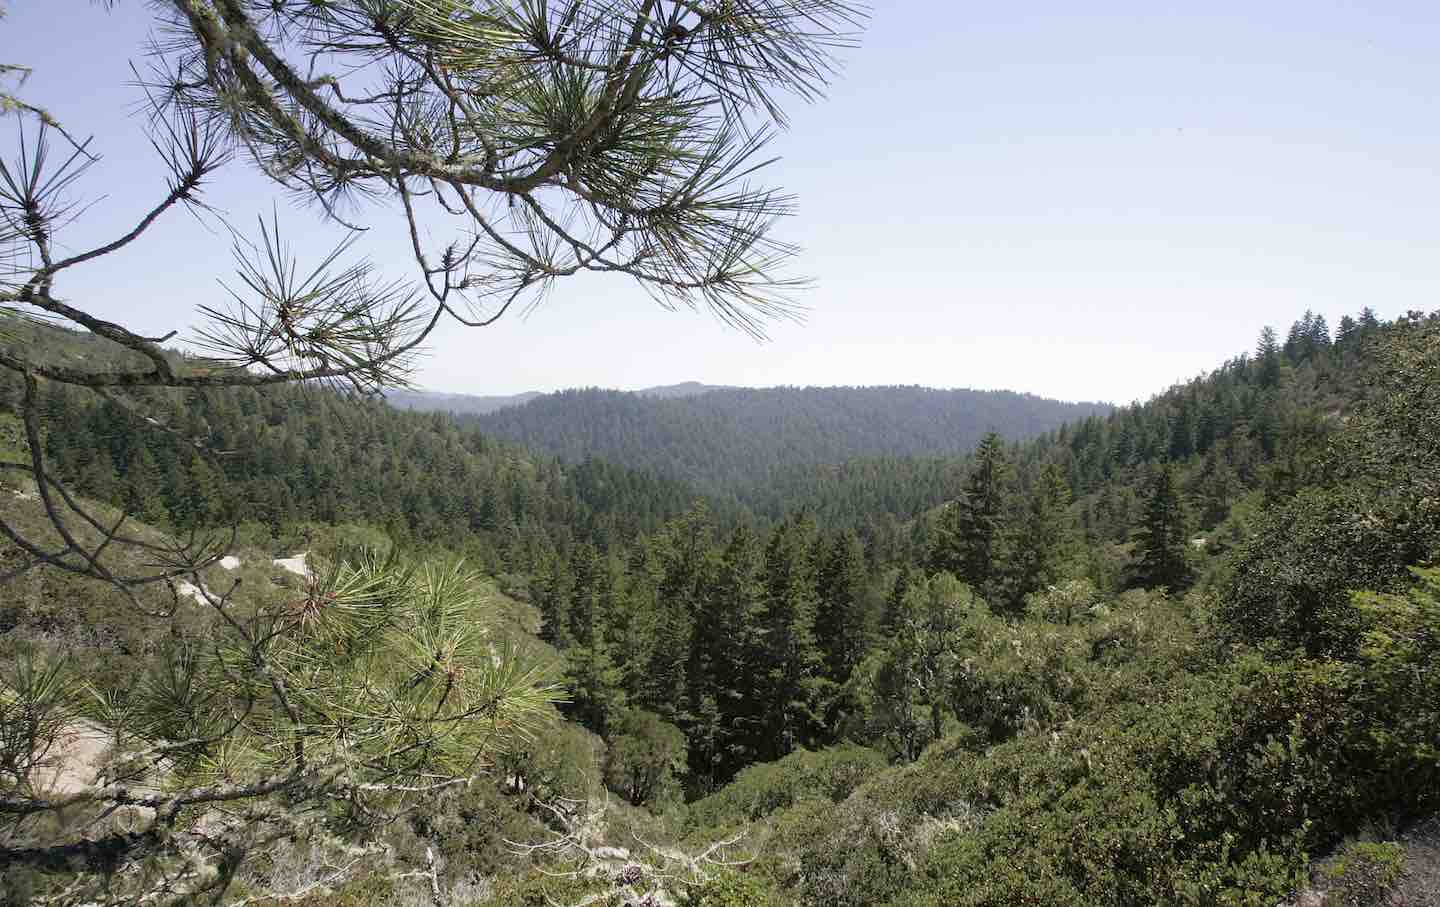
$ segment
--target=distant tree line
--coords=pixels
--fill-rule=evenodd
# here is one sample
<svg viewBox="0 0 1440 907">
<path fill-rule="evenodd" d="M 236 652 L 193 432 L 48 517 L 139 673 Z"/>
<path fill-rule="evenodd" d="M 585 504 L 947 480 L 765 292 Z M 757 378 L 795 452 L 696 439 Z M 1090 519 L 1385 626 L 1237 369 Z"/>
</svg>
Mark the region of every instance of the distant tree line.
<svg viewBox="0 0 1440 907">
<path fill-rule="evenodd" d="M 970 452 L 984 435 L 993 431 L 1013 440 L 1026 439 L 1088 415 L 1108 413 L 1110 406 L 1096 403 L 1069 403 L 1007 391 L 943 390 L 919 387 L 720 388 L 693 395 L 665 398 L 598 389 L 575 390 L 542 396 L 525 404 L 471 417 L 486 433 L 576 462 L 592 456 L 686 480 L 708 495 L 732 495 L 748 506 L 767 504 L 764 489 L 776 472 L 803 466 L 832 465 L 863 457 L 960 456 Z M 771 506 L 766 515 L 779 517 Z"/>
</svg>

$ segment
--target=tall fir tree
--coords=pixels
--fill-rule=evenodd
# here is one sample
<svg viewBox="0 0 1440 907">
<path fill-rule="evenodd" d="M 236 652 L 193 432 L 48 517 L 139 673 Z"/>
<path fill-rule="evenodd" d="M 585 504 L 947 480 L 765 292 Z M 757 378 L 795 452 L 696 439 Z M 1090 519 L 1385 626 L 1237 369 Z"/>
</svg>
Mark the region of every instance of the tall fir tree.
<svg viewBox="0 0 1440 907">
<path fill-rule="evenodd" d="M 804 515 L 792 515 L 775 527 L 766 546 L 764 561 L 765 692 L 763 697 L 768 717 L 762 759 L 777 759 L 810 742 L 815 729 L 816 683 L 823 669 L 823 659 L 815 640 L 815 619 L 817 607 L 815 560 L 816 529 L 813 522 Z"/>
<path fill-rule="evenodd" d="M 1011 488 L 1014 472 L 999 434 L 991 432 L 983 439 L 975 453 L 963 496 L 945 507 L 936 525 L 929 566 L 933 572 L 950 572 L 988 598 L 998 596 L 1007 565 Z"/>
<path fill-rule="evenodd" d="M 1255 357 L 1258 368 L 1258 378 L 1261 388 L 1272 388 L 1279 385 L 1282 373 L 1281 358 L 1281 350 L 1275 330 L 1269 325 L 1262 329 L 1257 345 Z"/>
<path fill-rule="evenodd" d="M 622 674 L 613 663 L 605 635 L 606 603 L 612 578 L 606 562 L 591 542 L 585 540 L 572 548 L 569 572 L 572 578 L 570 603 L 567 616 L 569 648 L 565 649 L 567 685 L 571 696 L 565 710 L 571 717 L 598 734 L 606 735 L 610 718 L 624 709 L 625 697 L 621 687 Z"/>
<path fill-rule="evenodd" d="M 574 580 L 567 558 L 555 551 L 549 558 L 542 575 L 537 597 L 537 606 L 541 617 L 540 638 L 562 651 L 572 645 L 570 613 L 574 584 Z"/>
<path fill-rule="evenodd" d="M 690 720 L 687 707 L 687 669 L 691 654 L 691 640 L 696 614 L 702 606 L 712 577 L 713 518 L 702 501 L 664 528 L 658 547 L 660 565 L 657 598 L 658 616 L 645 693 L 644 706 L 672 723 L 686 728 Z"/>
<path fill-rule="evenodd" d="M 1359 323 L 1350 315 L 1346 314 L 1341 319 L 1338 325 L 1335 338 L 1335 345 L 1342 348 L 1347 347 L 1355 340 L 1359 330 Z"/>
<path fill-rule="evenodd" d="M 1181 403 L 1170 423 L 1170 439 L 1168 447 L 1168 455 L 1173 460 L 1183 460 L 1189 458 L 1195 451 L 1197 426 L 1194 412 L 1190 402 L 1186 401 Z"/>
<path fill-rule="evenodd" d="M 164 501 L 160 469 L 148 446 L 137 442 L 124 474 L 126 483 L 124 502 L 125 509 L 145 522 L 155 525 L 165 525 L 171 517 Z"/>
<path fill-rule="evenodd" d="M 873 633 L 864 605 L 865 577 L 864 550 L 854 532 L 847 530 L 835 536 L 825 548 L 817 578 L 818 607 L 815 625 L 816 639 L 823 655 L 826 677 L 836 684 L 843 684 L 870 644 Z"/>
<path fill-rule="evenodd" d="M 1173 467 L 1166 462 L 1157 470 L 1146 503 L 1144 519 L 1136 538 L 1139 556 L 1134 577 L 1134 585 L 1150 588 L 1164 587 L 1176 592 L 1187 588 L 1192 578 L 1188 538 L 1188 518 Z"/>
<path fill-rule="evenodd" d="M 717 563 L 706 606 L 697 617 L 693 638 L 689 677 L 691 709 L 697 717 L 691 732 L 691 773 L 699 790 L 708 790 L 729 781 L 739 769 L 753 762 L 762 750 L 766 726 L 764 670 L 766 658 L 764 559 L 757 537 L 747 525 L 741 524 L 732 532 Z"/>
<path fill-rule="evenodd" d="M 896 627 L 904 612 L 904 603 L 909 590 L 918 579 L 915 568 L 906 561 L 897 571 L 889 593 L 886 597 L 880 624 L 882 634 L 888 636 Z"/>
<path fill-rule="evenodd" d="M 645 685 L 656 634 L 656 579 L 654 575 L 650 546 L 643 540 L 634 546 L 627 559 L 622 559 L 618 553 L 612 553 L 608 560 L 608 581 L 605 589 L 604 612 L 604 640 L 617 673 L 619 686 L 629 700 L 638 700 Z"/>
<path fill-rule="evenodd" d="M 1077 554 L 1077 529 L 1071 509 L 1071 491 L 1059 464 L 1049 463 L 1042 469 L 1026 502 L 1014 541 L 1014 565 L 1011 601 L 1016 606 L 1023 605 L 1025 596 L 1065 580 L 1074 571 Z"/>
</svg>

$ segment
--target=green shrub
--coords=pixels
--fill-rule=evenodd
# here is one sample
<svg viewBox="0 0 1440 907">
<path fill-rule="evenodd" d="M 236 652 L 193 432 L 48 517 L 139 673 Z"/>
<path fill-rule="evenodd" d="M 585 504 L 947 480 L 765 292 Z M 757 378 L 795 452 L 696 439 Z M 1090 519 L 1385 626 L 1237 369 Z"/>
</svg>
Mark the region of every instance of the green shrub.
<svg viewBox="0 0 1440 907">
<path fill-rule="evenodd" d="M 676 775 L 684 769 L 687 750 L 685 736 L 680 729 L 650 712 L 632 709 L 623 712 L 615 722 L 604 764 L 604 776 L 607 786 L 635 806 L 659 804 L 677 791 Z"/>
<path fill-rule="evenodd" d="M 883 902 L 906 885 L 915 860 L 906 853 L 906 843 L 894 813 L 883 803 L 858 794 L 837 805 L 817 800 L 806 801 L 772 816 L 773 831 L 764 844 L 755 869 L 773 880 L 785 894 L 785 904 L 824 905 L 828 907 L 866 907 Z"/>
<path fill-rule="evenodd" d="M 606 879 L 590 879 L 560 875 L 549 875 L 539 871 L 533 871 L 518 878 L 504 879 L 497 883 L 492 896 L 474 907 L 552 907 L 559 904 L 587 903 L 591 907 L 620 907 L 623 901 Z"/>
<path fill-rule="evenodd" d="M 753 765 L 743 770 L 732 783 L 717 793 L 691 804 L 688 813 L 689 825 L 702 829 L 720 828 L 742 821 L 754 821 L 805 800 L 842 801 L 863 783 L 881 772 L 887 766 L 884 757 L 874 750 L 851 743 L 819 751 L 800 750 L 774 762 Z"/>
<path fill-rule="evenodd" d="M 987 735 L 992 742 L 1002 742 L 1028 729 L 1044 727 L 1066 720 L 1084 709 L 1089 686 L 1083 642 L 1078 628 L 1031 624 L 1008 626 L 997 620 L 984 627 L 973 643 L 973 649 L 955 671 L 950 693 L 950 704 L 957 718 Z"/>
<path fill-rule="evenodd" d="M 562 800 L 585 801 L 598 792 L 597 782 L 604 745 L 598 736 L 571 722 L 555 721 L 544 732 L 514 746 L 498 760 L 497 773 L 506 792 L 523 795 L 529 802 L 555 803 Z"/>
<path fill-rule="evenodd" d="M 396 882 L 383 873 L 357 879 L 331 892 L 311 894 L 294 902 L 299 907 L 367 907 L 394 902 L 400 894 Z M 237 896 L 244 892 L 234 891 Z"/>
<path fill-rule="evenodd" d="M 777 899 L 772 889 L 761 880 L 751 875 L 744 875 L 734 872 L 725 872 L 703 883 L 689 887 L 679 901 L 680 907 L 781 907 L 781 901 Z"/>
<path fill-rule="evenodd" d="M 1218 840 L 1225 834 L 1241 852 L 1302 832 L 1307 850 L 1329 847 L 1341 833 L 1376 817 L 1418 818 L 1440 807 L 1440 631 L 1440 571 L 1420 571 L 1420 585 L 1403 595 L 1354 595 L 1345 623 L 1355 629 L 1356 646 L 1349 658 L 1268 660 L 1254 653 L 1236 659 L 1221 672 L 1193 684 L 1190 696 L 1173 707 L 1189 714 L 1183 721 L 1188 733 L 1158 733 L 1153 773 L 1168 797 L 1173 797 L 1186 825 L 1203 840 Z"/>
<path fill-rule="evenodd" d="M 1399 881 L 1405 870 L 1405 851 L 1403 846 L 1394 842 L 1375 843 L 1369 842 L 1356 842 L 1347 846 L 1335 857 L 1321 867 L 1321 874 L 1328 886 L 1324 901 L 1325 907 L 1369 907 L 1383 903 L 1383 898 Z"/>
</svg>

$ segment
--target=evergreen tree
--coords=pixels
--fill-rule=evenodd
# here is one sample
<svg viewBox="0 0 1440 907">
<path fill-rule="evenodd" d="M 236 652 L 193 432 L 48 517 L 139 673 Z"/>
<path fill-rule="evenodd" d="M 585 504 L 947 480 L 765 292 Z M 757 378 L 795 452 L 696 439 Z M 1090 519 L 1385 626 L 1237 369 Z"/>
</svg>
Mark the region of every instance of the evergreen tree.
<svg viewBox="0 0 1440 907">
<path fill-rule="evenodd" d="M 653 652 L 656 629 L 656 580 L 653 573 L 650 546 L 642 540 L 632 551 L 627 562 L 614 553 L 608 558 L 603 607 L 604 615 L 603 637 L 612 662 L 616 669 L 620 688 L 628 699 L 639 701 Z"/>
<path fill-rule="evenodd" d="M 595 547 L 586 540 L 573 548 L 568 572 L 572 578 L 569 611 L 564 617 L 568 625 L 566 657 L 566 674 L 570 695 L 567 711 L 576 720 L 602 736 L 606 733 L 609 717 L 624 708 L 625 696 L 621 688 L 622 674 L 612 662 L 604 633 L 605 601 L 610 595 L 611 576 Z"/>
<path fill-rule="evenodd" d="M 710 789 L 731 779 L 739 769 L 755 761 L 763 746 L 766 720 L 764 672 L 766 656 L 764 562 L 757 537 L 744 523 L 733 531 L 716 566 L 708 603 L 698 616 L 693 640 L 690 677 L 692 709 L 698 716 L 691 734 L 691 772 L 701 789 Z"/>
<path fill-rule="evenodd" d="M 160 470 L 148 446 L 137 443 L 125 471 L 126 489 L 124 503 L 125 509 L 143 521 L 155 525 L 165 525 L 169 519 L 169 513 L 164 503 Z"/>
<path fill-rule="evenodd" d="M 78 489 L 89 498 L 105 501 L 118 499 L 120 493 L 121 483 L 117 476 L 108 452 L 103 450 L 84 468 L 78 479 Z"/>
<path fill-rule="evenodd" d="M 1281 376 L 1281 352 L 1274 328 L 1267 326 L 1261 332 L 1256 351 L 1256 359 L 1259 369 L 1258 378 L 1261 388 L 1270 388 L 1278 386 Z"/>
<path fill-rule="evenodd" d="M 1014 586 L 1011 597 L 1013 606 L 1023 604 L 1025 596 L 1060 582 L 1072 571 L 1076 553 L 1076 526 L 1071 510 L 1071 491 L 1058 464 L 1049 463 L 1041 472 L 1028 498 L 1014 543 L 1015 553 Z"/>
<path fill-rule="evenodd" d="M 1294 362 L 1308 360 L 1314 352 L 1314 312 L 1307 309 L 1302 318 L 1291 325 L 1283 350 L 1285 357 Z"/>
<path fill-rule="evenodd" d="M 836 536 L 826 549 L 818 574 L 818 608 L 815 627 L 816 639 L 824 658 L 825 676 L 839 685 L 844 682 L 869 646 L 871 633 L 864 607 L 865 566 L 863 548 L 853 532 L 847 531 Z"/>
<path fill-rule="evenodd" d="M 186 466 L 178 488 L 181 506 L 176 510 L 175 517 L 178 526 L 189 529 L 202 529 L 220 523 L 220 517 L 224 510 L 224 504 L 222 496 L 223 486 L 214 468 L 200 456 L 192 455 Z"/>
<path fill-rule="evenodd" d="M 565 616 L 568 627 L 568 638 L 571 645 L 591 646 L 599 634 L 598 620 L 601 610 L 601 561 L 599 553 L 590 541 L 582 541 L 571 548 L 568 571 L 571 578 L 570 597 Z"/>
<path fill-rule="evenodd" d="M 571 632 L 570 609 L 573 597 L 574 579 L 566 559 L 557 553 L 550 558 L 540 586 L 537 603 L 541 618 L 540 638 L 563 651 L 573 643 Z"/>
<path fill-rule="evenodd" d="M 1191 580 L 1186 512 L 1172 465 L 1167 463 L 1160 467 L 1151 486 L 1143 523 L 1136 537 L 1139 554 L 1134 580 L 1135 585 L 1150 588 L 1164 587 L 1176 591 L 1184 589 Z"/>
<path fill-rule="evenodd" d="M 1344 347 L 1349 345 L 1357 336 L 1359 329 L 1359 324 L 1353 317 L 1347 314 L 1341 318 L 1336 332 L 1335 343 L 1337 347 Z"/>
<path fill-rule="evenodd" d="M 815 639 L 815 618 L 817 609 L 814 524 L 805 515 L 789 517 L 773 529 L 764 554 L 765 691 L 763 699 L 767 712 L 767 728 L 761 758 L 778 758 L 811 741 L 814 729 L 816 694 L 815 681 L 823 671 L 823 659 Z"/>
<path fill-rule="evenodd" d="M 1195 452 L 1196 440 L 1196 426 L 1192 408 L 1187 401 L 1179 407 L 1170 426 L 1170 442 L 1168 448 L 1168 455 L 1173 460 L 1183 460 L 1188 458 Z"/>
<path fill-rule="evenodd" d="M 992 432 L 985 437 L 975 452 L 972 468 L 961 499 L 946 506 L 935 528 L 936 536 L 930 558 L 930 568 L 936 572 L 951 572 L 987 597 L 995 596 L 1006 566 L 1008 521 L 1013 470 L 998 434 Z"/>
<path fill-rule="evenodd" d="M 1207 458 L 1205 469 L 1200 478 L 1199 497 L 1201 506 L 1199 520 L 1200 528 L 1207 531 L 1216 527 L 1229 515 L 1231 508 L 1242 489 L 1239 479 L 1234 470 L 1222 457 Z"/>
<path fill-rule="evenodd" d="M 658 545 L 660 568 L 657 595 L 658 620 L 644 695 L 645 707 L 682 728 L 687 725 L 687 666 L 691 656 L 694 621 L 704 601 L 712 576 L 713 519 L 702 501 L 680 518 L 666 525 Z"/>
<path fill-rule="evenodd" d="M 881 632 L 888 636 L 894 629 L 903 615 L 904 603 L 909 590 L 915 583 L 918 577 L 913 567 L 907 561 L 898 570 L 885 601 L 885 605 L 881 620 Z"/>
</svg>

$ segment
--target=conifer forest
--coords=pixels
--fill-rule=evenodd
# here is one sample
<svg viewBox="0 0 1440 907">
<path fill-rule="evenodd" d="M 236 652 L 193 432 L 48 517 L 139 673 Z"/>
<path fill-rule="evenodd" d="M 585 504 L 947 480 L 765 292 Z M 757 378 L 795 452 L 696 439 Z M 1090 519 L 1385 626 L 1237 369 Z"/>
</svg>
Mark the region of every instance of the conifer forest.
<svg viewBox="0 0 1440 907">
<path fill-rule="evenodd" d="M 1131 404 L 893 382 L 801 386 L 663 385 L 636 392 L 585 386 L 509 396 L 514 384 L 421 392 L 451 336 L 482 352 L 534 308 L 562 308 L 604 281 L 656 302 L 676 344 L 701 320 L 761 338 L 809 306 L 800 336 L 824 323 L 826 272 L 805 289 L 806 254 L 781 237 L 807 208 L 778 185 L 769 146 L 844 89 L 892 10 L 839 0 L 129 0 L 75 7 L 96 22 L 141 23 L 149 38 L 120 73 L 148 162 L 122 197 L 146 199 L 126 222 L 102 219 L 92 178 L 110 138 L 37 88 L 46 69 L 70 64 L 26 39 L 24 1 L 0 3 L 0 341 L 0 903 L 20 905 L 298 905 L 302 907 L 883 907 L 1440 905 L 1440 310 L 1359 298 L 1342 317 L 1329 298 L 1233 337 L 1202 373 L 1137 390 Z M 173 302 L 174 331 L 107 293 L 134 269 L 171 267 L 155 232 L 186 221 L 214 250 L 207 298 Z M 259 220 L 210 201 L 241 177 L 273 194 Z M 399 254 L 381 263 L 361 255 L 368 227 L 391 225 Z"/>
</svg>

